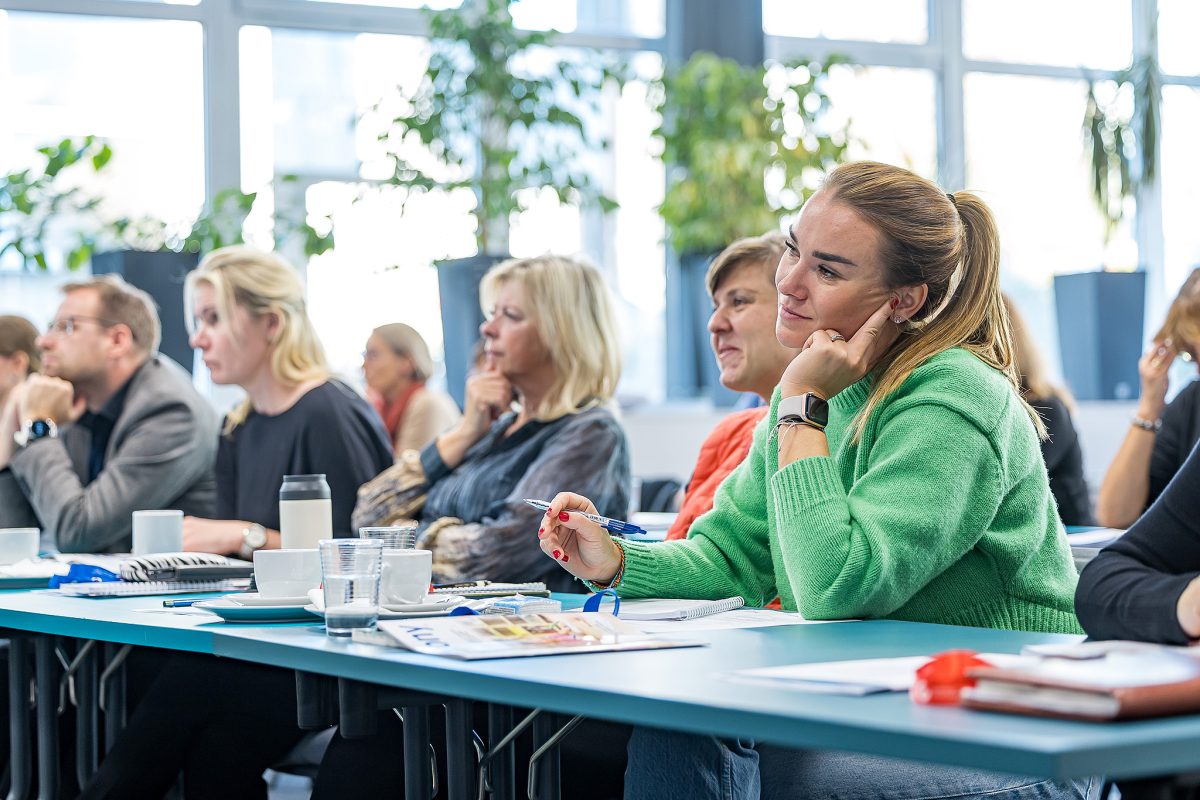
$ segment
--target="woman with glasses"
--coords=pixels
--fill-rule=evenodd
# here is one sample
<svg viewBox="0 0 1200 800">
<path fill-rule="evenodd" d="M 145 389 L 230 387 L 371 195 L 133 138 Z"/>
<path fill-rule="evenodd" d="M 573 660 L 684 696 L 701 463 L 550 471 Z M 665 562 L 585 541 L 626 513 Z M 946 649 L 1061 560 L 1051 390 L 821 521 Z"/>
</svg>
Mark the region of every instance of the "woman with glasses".
<svg viewBox="0 0 1200 800">
<path fill-rule="evenodd" d="M 1101 525 L 1117 528 L 1127 528 L 1157 499 L 1176 474 L 1200 438 L 1200 381 L 1191 381 L 1170 403 L 1166 402 L 1170 368 L 1177 358 L 1193 364 L 1200 349 L 1200 267 L 1189 276 L 1169 309 L 1165 322 L 1154 338 L 1154 344 L 1138 363 L 1142 395 L 1125 437 L 1102 483 L 1097 501 L 1096 516 Z"/>
<path fill-rule="evenodd" d="M 456 423 L 461 415 L 452 398 L 445 393 L 427 387 L 426 383 L 433 371 L 433 363 L 427 344 L 415 329 L 403 323 L 392 323 L 375 328 L 369 338 L 364 352 L 362 369 L 368 390 L 368 397 L 383 421 L 398 459 L 406 450 L 420 450 Z"/>
</svg>

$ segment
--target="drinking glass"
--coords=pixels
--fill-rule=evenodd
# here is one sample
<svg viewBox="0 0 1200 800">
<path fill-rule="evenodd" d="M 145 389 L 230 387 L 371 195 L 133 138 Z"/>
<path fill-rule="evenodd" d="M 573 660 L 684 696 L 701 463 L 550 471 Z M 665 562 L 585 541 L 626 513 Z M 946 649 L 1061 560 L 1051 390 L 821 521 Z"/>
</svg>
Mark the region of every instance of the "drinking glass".
<svg viewBox="0 0 1200 800">
<path fill-rule="evenodd" d="M 359 539 L 380 541 L 384 550 L 407 549 L 414 549 L 416 544 L 417 526 L 414 522 L 410 524 L 381 527 L 365 527 L 359 528 Z"/>
<path fill-rule="evenodd" d="M 378 618 L 380 579 L 383 547 L 380 541 L 368 539 L 326 539 L 319 542 L 325 610 L 326 631 L 329 636 L 347 637 L 356 629 L 374 629 Z"/>
</svg>

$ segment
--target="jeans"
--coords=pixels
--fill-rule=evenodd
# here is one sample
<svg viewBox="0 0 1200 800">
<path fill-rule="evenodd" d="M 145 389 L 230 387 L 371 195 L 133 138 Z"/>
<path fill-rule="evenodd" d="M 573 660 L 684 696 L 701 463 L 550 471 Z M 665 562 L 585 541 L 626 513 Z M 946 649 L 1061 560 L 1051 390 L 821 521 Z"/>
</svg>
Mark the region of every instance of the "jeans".
<svg viewBox="0 0 1200 800">
<path fill-rule="evenodd" d="M 961 798 L 986 798 L 990 800 L 1091 800 L 1099 795 L 1100 778 L 1088 778 L 1061 782 L 830 750 L 795 750 L 743 740 L 734 740 L 638 727 L 630 740 L 625 800 L 808 800 L 936 800 L 957 800 Z"/>
</svg>

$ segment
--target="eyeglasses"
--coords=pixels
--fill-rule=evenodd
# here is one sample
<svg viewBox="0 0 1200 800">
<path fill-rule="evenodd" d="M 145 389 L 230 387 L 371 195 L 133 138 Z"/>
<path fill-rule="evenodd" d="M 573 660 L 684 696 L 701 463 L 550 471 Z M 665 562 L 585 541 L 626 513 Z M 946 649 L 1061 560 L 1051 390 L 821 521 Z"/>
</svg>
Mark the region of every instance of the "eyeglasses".
<svg viewBox="0 0 1200 800">
<path fill-rule="evenodd" d="M 70 316 L 51 321 L 44 334 L 65 337 L 71 336 L 81 322 L 93 322 L 105 328 L 111 327 L 119 323 L 109 320 L 86 316 Z"/>
</svg>

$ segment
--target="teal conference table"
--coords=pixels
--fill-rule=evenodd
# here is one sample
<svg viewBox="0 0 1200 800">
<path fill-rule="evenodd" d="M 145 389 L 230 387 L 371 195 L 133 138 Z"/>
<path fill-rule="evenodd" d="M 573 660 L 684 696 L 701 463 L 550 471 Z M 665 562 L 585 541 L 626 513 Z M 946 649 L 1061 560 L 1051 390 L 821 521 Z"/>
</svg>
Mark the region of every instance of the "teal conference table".
<svg viewBox="0 0 1200 800">
<path fill-rule="evenodd" d="M 730 671 L 791 663 L 932 654 L 949 648 L 1015 653 L 1026 644 L 1079 638 L 890 621 L 848 622 L 678 634 L 708 642 L 703 648 L 460 662 L 324 637 L 318 625 L 230 625 L 198 617 L 147 612 L 161 605 L 161 597 L 93 600 L 14 592 L 0 594 L 0 628 L 33 633 L 203 652 L 381 687 L 495 704 L 722 736 L 742 736 L 789 746 L 845 749 L 884 756 L 1058 778 L 1100 774 L 1122 779 L 1200 770 L 1200 716 L 1111 724 L 1072 722 L 914 705 L 904 693 L 854 697 L 799 692 L 732 680 Z"/>
</svg>

